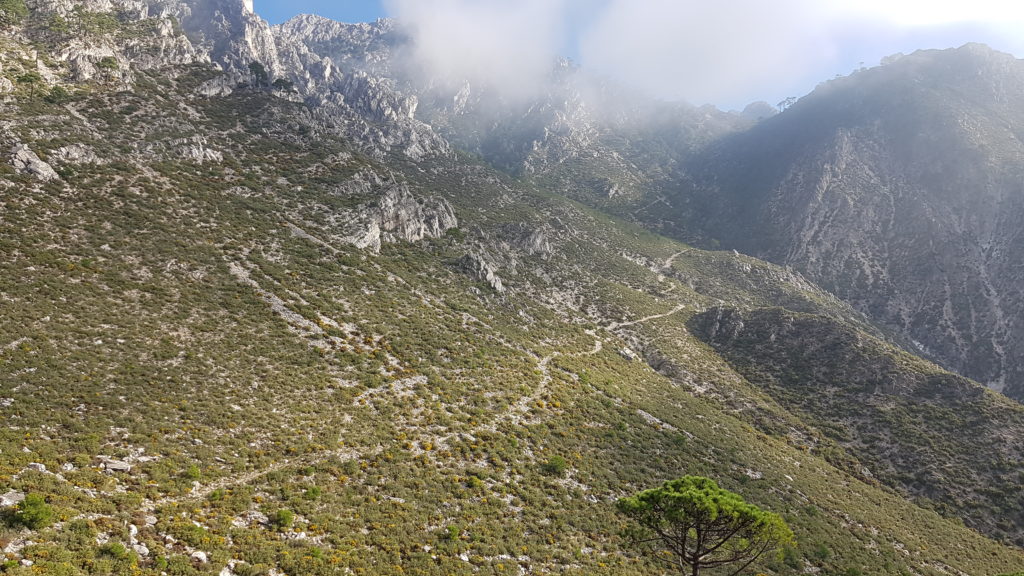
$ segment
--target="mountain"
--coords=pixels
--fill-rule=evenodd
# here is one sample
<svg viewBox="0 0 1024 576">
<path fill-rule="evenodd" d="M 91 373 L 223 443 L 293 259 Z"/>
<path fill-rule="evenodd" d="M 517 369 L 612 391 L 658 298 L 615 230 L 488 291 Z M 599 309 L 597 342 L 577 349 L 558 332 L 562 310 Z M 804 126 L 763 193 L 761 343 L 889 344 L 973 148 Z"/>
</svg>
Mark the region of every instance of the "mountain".
<svg viewBox="0 0 1024 576">
<path fill-rule="evenodd" d="M 31 2 L 24 18 L 4 20 L 2 139 L 7 156 L 0 171 L 0 474 L 3 574 L 300 574 L 653 573 L 657 564 L 632 552 L 613 502 L 623 496 L 688 473 L 709 476 L 758 505 L 783 514 L 798 536 L 796 545 L 756 565 L 762 573 L 997 575 L 1023 566 L 1021 517 L 1012 482 L 1023 433 L 1019 405 L 894 347 L 898 336 L 794 270 L 733 252 L 697 249 L 579 202 L 596 196 L 625 205 L 680 178 L 684 160 L 754 126 L 754 118 L 679 105 L 643 104 L 641 112 L 585 115 L 590 97 L 557 102 L 579 79 L 571 66 L 554 66 L 560 80 L 521 126 L 563 121 L 594 137 L 583 141 L 552 130 L 516 132 L 545 136 L 497 150 L 481 145 L 518 125 L 485 88 L 463 108 L 445 105 L 376 54 L 404 43 L 394 23 L 342 25 L 308 17 L 270 28 L 244 2 L 100 2 L 74 5 L 55 0 Z M 53 524 L 27 527 L 17 523 L 10 506 L 36 493 L 54 513 Z M 930 419 L 950 413 L 973 432 L 953 437 Z M 493 113 L 498 119 L 479 140 L 461 131 Z M 604 167 L 578 186 L 571 173 Z M 870 379 L 881 366 L 892 376 L 878 385 Z M 935 463 L 932 473 L 918 474 L 923 457 Z M 832 387 L 817 403 L 807 391 Z"/>
<path fill-rule="evenodd" d="M 1011 430 L 1024 426 L 1024 407 L 998 394 L 989 392 L 959 376 L 944 372 L 908 354 L 894 351 L 876 340 L 826 317 L 797 313 L 778 308 L 747 311 L 717 307 L 691 319 L 692 332 L 719 351 L 746 380 L 765 389 L 787 409 L 799 415 L 847 451 L 839 458 L 854 457 L 847 467 L 863 464 L 862 473 L 913 497 L 928 500 L 960 517 L 974 529 L 1012 539 L 1018 539 L 1024 507 L 1019 465 L 1024 456 L 1022 439 L 1006 432 L 1005 422 Z"/>
<path fill-rule="evenodd" d="M 1024 215 L 1024 100 L 1024 62 L 978 44 L 953 50 L 917 52 L 881 66 L 825 83 L 782 113 L 745 132 L 721 140 L 691 160 L 689 178 L 680 187 L 689 204 L 673 214 L 682 227 L 704 221 L 706 233 L 725 245 L 796 269 L 912 343 L 914 351 L 1019 400 L 1024 399 L 1024 294 L 1021 290 L 1022 238 L 1019 223 Z"/>
</svg>

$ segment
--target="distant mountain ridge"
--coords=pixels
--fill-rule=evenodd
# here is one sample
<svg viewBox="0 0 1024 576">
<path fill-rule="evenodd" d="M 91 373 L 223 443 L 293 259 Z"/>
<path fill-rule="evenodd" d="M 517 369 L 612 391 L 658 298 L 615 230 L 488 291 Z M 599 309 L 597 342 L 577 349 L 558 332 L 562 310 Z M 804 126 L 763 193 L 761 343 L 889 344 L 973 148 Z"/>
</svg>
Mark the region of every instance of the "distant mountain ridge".
<svg viewBox="0 0 1024 576">
<path fill-rule="evenodd" d="M 679 218 L 697 224 L 724 244 L 800 270 L 859 309 L 915 342 L 918 352 L 1021 401 L 1024 395 L 1024 216 L 1024 62 L 981 45 L 968 45 L 954 50 L 917 52 L 884 66 L 828 82 L 784 112 L 746 132 L 723 139 L 690 162 L 691 176 L 679 193 L 698 206 Z"/>
</svg>

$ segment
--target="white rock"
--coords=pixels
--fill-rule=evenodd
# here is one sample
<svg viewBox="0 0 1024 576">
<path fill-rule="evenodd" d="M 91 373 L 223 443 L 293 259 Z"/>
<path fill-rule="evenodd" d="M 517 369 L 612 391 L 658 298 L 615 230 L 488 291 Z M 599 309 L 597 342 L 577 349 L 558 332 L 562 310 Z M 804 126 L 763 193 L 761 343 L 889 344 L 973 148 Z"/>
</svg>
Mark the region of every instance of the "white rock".
<svg viewBox="0 0 1024 576">
<path fill-rule="evenodd" d="M 104 163 L 89 146 L 78 144 L 72 144 L 53 151 L 50 155 L 51 160 L 58 163 L 75 164 L 100 164 Z"/>
<path fill-rule="evenodd" d="M 0 497 L 0 507 L 7 507 L 14 506 L 21 502 L 25 499 L 25 493 L 14 491 L 10 491 Z"/>
<path fill-rule="evenodd" d="M 99 456 L 97 457 L 100 462 L 100 468 L 110 472 L 131 472 L 131 466 L 129 463 L 122 461 L 113 459 L 107 456 Z"/>
<path fill-rule="evenodd" d="M 459 262 L 460 267 L 466 272 L 477 279 L 485 282 L 491 286 L 495 291 L 500 293 L 505 291 L 502 280 L 497 274 L 496 267 L 487 260 L 482 254 L 476 253 L 471 253 L 465 255 Z"/>
<path fill-rule="evenodd" d="M 620 356 L 629 361 L 635 361 L 641 358 L 631 349 L 627 347 L 623 347 L 619 352 Z"/>
<path fill-rule="evenodd" d="M 26 144 L 17 144 L 10 151 L 11 156 L 10 161 L 13 166 L 18 173 L 31 175 L 42 181 L 47 181 L 59 179 L 58 175 L 50 165 L 42 161 Z"/>
</svg>

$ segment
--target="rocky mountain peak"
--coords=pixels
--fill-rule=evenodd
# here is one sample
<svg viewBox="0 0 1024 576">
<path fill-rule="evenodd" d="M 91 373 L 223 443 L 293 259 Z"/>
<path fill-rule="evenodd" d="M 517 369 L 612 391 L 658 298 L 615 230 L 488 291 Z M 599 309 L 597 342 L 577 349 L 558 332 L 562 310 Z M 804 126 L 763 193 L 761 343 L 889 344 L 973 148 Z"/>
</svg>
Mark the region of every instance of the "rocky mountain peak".
<svg viewBox="0 0 1024 576">
<path fill-rule="evenodd" d="M 1024 188 L 1021 184 L 1024 128 L 1024 62 L 976 43 L 955 49 L 919 51 L 882 66 L 828 82 L 783 112 L 745 132 L 717 143 L 712 152 L 695 157 L 689 165 L 702 174 L 697 197 L 708 199 L 717 217 L 706 223 L 713 234 L 741 250 L 792 266 L 908 339 L 915 351 L 1016 398 L 1024 398 L 1024 321 L 1024 296 L 1020 289 L 1019 219 L 1024 218 Z"/>
</svg>

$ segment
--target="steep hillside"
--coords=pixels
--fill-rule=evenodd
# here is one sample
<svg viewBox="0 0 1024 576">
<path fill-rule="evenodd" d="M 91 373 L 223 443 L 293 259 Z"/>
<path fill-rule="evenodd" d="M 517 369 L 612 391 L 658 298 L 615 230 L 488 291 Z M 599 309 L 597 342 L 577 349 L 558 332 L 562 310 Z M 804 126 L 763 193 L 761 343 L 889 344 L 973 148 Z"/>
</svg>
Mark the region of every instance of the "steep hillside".
<svg viewBox="0 0 1024 576">
<path fill-rule="evenodd" d="M 858 322 L 855 314 L 789 272 L 731 254 L 700 252 L 625 226 L 559 198 L 516 186 L 489 169 L 446 156 L 412 163 L 402 154 L 381 165 L 349 147 L 343 123 L 259 91 L 210 98 L 194 93 L 210 73 L 194 68 L 143 79 L 132 92 L 82 94 L 63 108 L 27 98 L 13 105 L 11 132 L 57 174 L 6 168 L 4 200 L 3 341 L 3 492 L 43 494 L 57 511 L 59 524 L 32 533 L 10 529 L 2 536 L 15 574 L 29 573 L 22 560 L 48 571 L 218 573 L 226 566 L 276 567 L 286 573 L 464 573 L 488 571 L 645 573 L 650 567 L 625 551 L 612 503 L 619 496 L 685 472 L 710 474 L 763 506 L 785 513 L 799 534 L 800 547 L 762 569 L 789 575 L 809 564 L 835 571 L 996 574 L 1020 564 L 1022 556 L 833 467 L 792 438 L 814 433 L 758 392 L 687 333 L 685 319 L 721 300 L 744 306 L 780 305 Z M 174 143 L 204 134 L 203 154 L 184 153 Z M 566 476 L 549 476 L 544 465 L 554 455 L 568 460 Z M 661 373 L 631 358 L 643 354 Z"/>
<path fill-rule="evenodd" d="M 738 310 L 715 308 L 692 319 L 693 331 L 723 354 L 740 373 L 839 444 L 865 466 L 862 474 L 898 488 L 909 496 L 934 500 L 940 509 L 962 517 L 968 525 L 1024 546 L 1024 498 L 1020 465 L 1024 455 L 1024 407 L 956 375 L 946 373 L 905 353 L 896 353 L 876 340 L 827 318 L 790 312 L 782 309 Z"/>
<path fill-rule="evenodd" d="M 1024 394 L 1020 322 L 1022 301 L 1017 272 L 1021 194 L 1020 130 L 1024 73 L 1019 61 L 976 44 L 950 51 L 923 51 L 824 84 L 777 117 L 753 105 L 745 115 L 657 102 L 586 75 L 564 61 L 553 67 L 547 83 L 528 98 L 509 99 L 493 87 L 471 79 L 443 82 L 422 77 L 407 61 L 411 41 L 395 21 L 382 20 L 372 24 L 345 24 L 303 15 L 272 29 L 279 55 L 282 68 L 310 91 L 338 82 L 308 82 L 308 70 L 345 70 L 341 86 L 357 109 L 373 110 L 382 89 L 401 114 L 426 123 L 456 146 L 509 173 L 531 178 L 540 186 L 687 241 L 732 248 L 800 270 L 892 331 L 914 351 L 1019 400 Z"/>
<path fill-rule="evenodd" d="M 1024 296 L 1021 272 L 1022 237 L 1019 223 L 1024 214 L 1024 147 L 1019 139 L 1024 131 L 1024 63 L 977 44 L 955 50 L 919 52 L 891 63 L 824 84 L 783 113 L 742 134 L 724 140 L 691 163 L 694 168 L 682 194 L 690 199 L 685 210 L 672 215 L 682 227 L 705 221 L 707 233 L 726 245 L 798 269 L 865 313 L 917 342 L 917 351 L 1016 399 L 1024 399 Z"/>
<path fill-rule="evenodd" d="M 894 461 L 893 487 L 864 478 L 849 454 L 803 409 L 771 394 L 690 332 L 686 324 L 720 305 L 744 310 L 774 307 L 826 319 L 896 355 L 865 317 L 793 271 L 730 252 L 705 252 L 648 232 L 471 159 L 411 114 L 413 100 L 365 71 L 337 70 L 302 47 L 274 62 L 265 71 L 292 74 L 296 93 L 232 67 L 232 47 L 247 35 L 231 26 L 180 30 L 170 13 L 122 13 L 95 34 L 115 50 L 121 76 L 75 79 L 68 59 L 28 45 L 41 19 L 38 11 L 7 33 L 2 73 L 12 80 L 2 110 L 6 161 L 0 165 L 0 401 L 0 492 L 3 499 L 0 571 L 6 574 L 311 574 L 652 574 L 656 565 L 631 553 L 613 504 L 616 498 L 687 473 L 709 475 L 754 503 L 785 515 L 797 534 L 797 545 L 755 567 L 763 573 L 996 575 L 1024 565 L 1022 552 L 963 526 L 956 505 L 936 512 L 910 502 L 894 489 L 910 461 Z M 135 69 L 121 50 L 131 30 L 171 23 L 166 39 L 195 53 L 193 60 Z M 25 527 L 15 522 L 9 504 L 36 493 L 54 510 L 54 524 Z M 1019 442 L 1018 413 L 964 402 L 963 418 L 987 419 Z M 962 438 L 956 449 L 982 452 L 989 440 Z M 49 79 L 19 80 L 42 65 L 56 72 Z M 225 17 L 253 23 L 247 10 Z M 958 381 L 964 390 L 984 394 L 974 383 Z"/>
</svg>

